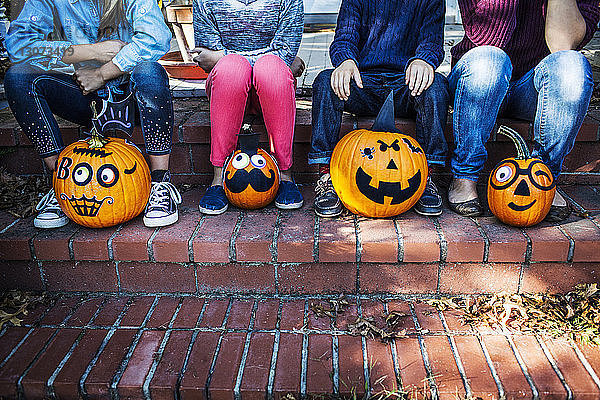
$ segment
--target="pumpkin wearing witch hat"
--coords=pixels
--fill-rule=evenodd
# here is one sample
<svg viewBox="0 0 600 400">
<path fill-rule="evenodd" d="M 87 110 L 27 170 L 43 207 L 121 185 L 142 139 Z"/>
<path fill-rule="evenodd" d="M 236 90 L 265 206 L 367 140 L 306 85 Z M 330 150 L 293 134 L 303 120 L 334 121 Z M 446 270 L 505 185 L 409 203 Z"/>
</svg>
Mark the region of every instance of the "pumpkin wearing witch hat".
<svg viewBox="0 0 600 400">
<path fill-rule="evenodd" d="M 381 218 L 399 215 L 414 206 L 424 192 L 428 173 L 427 161 L 424 151 L 415 139 L 400 132 L 395 128 L 393 90 L 384 103 L 371 129 L 361 129 L 350 132 L 341 139 L 336 146 L 331 157 L 330 170 L 333 186 L 344 206 L 351 212 L 369 217 Z"/>
<path fill-rule="evenodd" d="M 262 208 L 272 202 L 277 194 L 279 188 L 280 176 L 278 166 L 274 158 L 265 151 L 258 147 L 260 134 L 252 132 L 249 124 L 245 124 L 242 128 L 242 132 L 238 136 L 239 149 L 232 154 L 226 163 L 224 171 L 224 191 L 231 204 L 239 208 L 250 209 Z"/>
<path fill-rule="evenodd" d="M 531 157 L 528 147 L 522 137 L 514 130 L 505 126 L 500 126 L 497 133 L 510 137 L 517 149 L 517 157 L 502 160 L 490 174 L 487 191 L 490 210 L 500 220 L 506 224 L 521 227 L 532 226 L 542 221 L 549 212 L 556 190 L 556 184 L 552 174 L 548 167 L 539 159 Z"/>
</svg>

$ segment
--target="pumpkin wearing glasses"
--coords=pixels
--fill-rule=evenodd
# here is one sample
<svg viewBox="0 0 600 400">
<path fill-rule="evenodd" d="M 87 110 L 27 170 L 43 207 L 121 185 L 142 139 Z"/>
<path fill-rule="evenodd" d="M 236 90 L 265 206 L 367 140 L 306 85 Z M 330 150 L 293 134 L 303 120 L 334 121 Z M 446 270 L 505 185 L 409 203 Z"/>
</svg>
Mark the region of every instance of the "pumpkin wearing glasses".
<svg viewBox="0 0 600 400">
<path fill-rule="evenodd" d="M 556 183 L 550 170 L 540 159 L 532 158 L 525 142 L 521 136 L 514 130 L 502 125 L 497 132 L 508 137 L 513 141 L 517 149 L 517 157 L 502 160 L 490 174 L 487 193 L 490 210 L 499 220 L 509 225 L 520 227 L 532 226 L 542 221 L 549 212 L 556 190 Z"/>
<path fill-rule="evenodd" d="M 410 209 L 419 200 L 425 189 L 428 172 L 427 161 L 423 150 L 414 138 L 400 133 L 395 129 L 393 91 L 386 100 L 371 129 L 361 129 L 350 132 L 339 141 L 333 152 L 330 163 L 330 170 L 333 186 L 341 201 L 347 209 L 354 213 L 369 217 L 382 218 L 398 215 Z"/>
</svg>

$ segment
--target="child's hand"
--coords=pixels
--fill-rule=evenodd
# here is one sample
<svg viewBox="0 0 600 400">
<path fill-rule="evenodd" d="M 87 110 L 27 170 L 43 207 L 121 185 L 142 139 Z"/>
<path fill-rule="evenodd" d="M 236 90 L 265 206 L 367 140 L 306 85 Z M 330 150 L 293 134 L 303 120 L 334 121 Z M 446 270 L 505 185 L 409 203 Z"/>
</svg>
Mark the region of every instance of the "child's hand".
<svg viewBox="0 0 600 400">
<path fill-rule="evenodd" d="M 197 47 L 189 51 L 189 53 L 193 60 L 195 62 L 206 72 L 210 72 L 214 67 L 219 60 L 224 56 L 224 51 L 217 51 L 202 47 Z"/>
<path fill-rule="evenodd" d="M 85 96 L 96 90 L 104 86 L 105 82 L 101 72 L 99 68 L 89 68 L 87 69 L 80 69 L 76 70 L 73 76 L 74 79 L 82 91 Z"/>
<path fill-rule="evenodd" d="M 409 65 L 406 71 L 406 83 L 408 86 L 412 96 L 417 96 L 423 93 L 426 89 L 430 87 L 434 80 L 434 70 L 432 66 L 423 60 L 415 59 Z"/>
<path fill-rule="evenodd" d="M 348 100 L 350 93 L 350 79 L 354 79 L 358 88 L 363 88 L 363 86 L 359 70 L 354 60 L 348 59 L 341 63 L 333 72 L 331 76 L 331 86 L 334 92 L 341 100 L 346 101 Z"/>
</svg>

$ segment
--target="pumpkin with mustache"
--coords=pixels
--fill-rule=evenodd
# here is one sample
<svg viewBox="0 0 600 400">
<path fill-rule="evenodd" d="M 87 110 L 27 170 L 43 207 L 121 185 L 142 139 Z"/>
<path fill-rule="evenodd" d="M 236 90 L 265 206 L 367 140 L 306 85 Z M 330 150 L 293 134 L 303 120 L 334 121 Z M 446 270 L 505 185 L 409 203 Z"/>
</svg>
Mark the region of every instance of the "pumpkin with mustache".
<svg viewBox="0 0 600 400">
<path fill-rule="evenodd" d="M 386 100 L 371 129 L 361 129 L 348 133 L 338 142 L 331 157 L 330 170 L 333 184 L 337 194 L 346 208 L 354 213 L 369 217 L 382 218 L 398 215 L 412 208 L 424 192 L 428 173 L 427 161 L 423 150 L 414 138 L 400 133 L 395 129 L 393 91 Z"/>
<path fill-rule="evenodd" d="M 244 125 L 238 139 L 240 149 L 235 151 L 227 162 L 224 171 L 224 190 L 231 204 L 237 207 L 247 209 L 254 209 L 261 208 L 271 203 L 277 194 L 280 180 L 279 171 L 276 161 L 265 151 L 258 147 L 259 135 L 251 132 L 249 125 Z"/>
<path fill-rule="evenodd" d="M 508 137 L 514 142 L 517 149 L 517 157 L 502 160 L 490 174 L 487 191 L 490 210 L 498 219 L 507 224 L 519 227 L 525 227 L 534 225 L 542 221 L 549 211 L 556 191 L 556 183 L 550 170 L 540 159 L 532 158 L 524 140 L 517 132 L 510 128 L 501 126 L 497 132 Z"/>
<path fill-rule="evenodd" d="M 68 146 L 59 154 L 53 176 L 53 184 L 57 199 L 61 208 L 70 219 L 83 226 L 97 228 L 113 226 L 127 221 L 137 216 L 144 210 L 150 194 L 150 174 L 148 166 L 141 153 L 132 143 L 120 138 L 105 138 L 99 135 L 96 128 L 92 128 L 91 139 L 77 141 Z M 95 104 L 91 104 L 95 115 Z"/>
</svg>

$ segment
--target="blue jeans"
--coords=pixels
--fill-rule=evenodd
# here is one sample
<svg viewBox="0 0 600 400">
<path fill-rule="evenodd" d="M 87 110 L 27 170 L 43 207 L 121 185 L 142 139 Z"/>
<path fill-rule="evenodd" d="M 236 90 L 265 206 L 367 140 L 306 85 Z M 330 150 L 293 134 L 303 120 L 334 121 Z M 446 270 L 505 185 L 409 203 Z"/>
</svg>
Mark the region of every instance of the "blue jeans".
<svg viewBox="0 0 600 400">
<path fill-rule="evenodd" d="M 489 46 L 480 46 L 469 51 L 456 63 L 448 78 L 451 93 L 454 93 L 454 104 L 453 123 L 456 148 L 451 160 L 452 171 L 455 178 L 477 181 L 487 156 L 485 145 L 493 131 L 497 115 L 516 118 L 534 122 L 534 146 L 532 156 L 542 159 L 549 167 L 556 179 L 560 174 L 564 158 L 570 152 L 587 111 L 593 87 L 591 66 L 584 56 L 575 51 L 561 51 L 548 55 L 534 68 L 518 80 L 511 81 L 513 67 L 508 55 L 500 48 Z"/>
<path fill-rule="evenodd" d="M 7 72 L 4 81 L 6 96 L 11 109 L 19 125 L 32 142 L 42 159 L 57 154 L 65 147 L 62 139 L 58 124 L 53 114 L 82 126 L 91 127 L 91 102 L 100 100 L 96 92 L 84 96 L 81 90 L 70 75 L 58 72 L 46 71 L 24 63 L 12 65 Z M 173 126 L 173 106 L 167 76 L 163 67 L 155 62 L 142 62 L 134 69 L 129 78 L 129 88 L 134 94 L 146 148 L 146 152 L 151 155 L 162 155 L 169 154 L 171 150 Z"/>
<path fill-rule="evenodd" d="M 419 96 L 412 97 L 406 84 L 404 73 L 385 73 L 361 72 L 363 89 L 357 87 L 354 81 L 351 81 L 350 94 L 348 101 L 340 100 L 334 93 L 330 83 L 333 70 L 329 69 L 321 72 L 314 81 L 313 86 L 311 150 L 308 155 L 308 164 L 329 164 L 333 150 L 339 139 L 343 110 L 359 116 L 376 116 L 390 91 L 394 89 L 395 111 L 396 117 L 416 117 L 416 139 L 423 147 L 429 164 L 444 165 L 448 149 L 444 134 L 444 130 L 446 123 L 448 103 L 448 84 L 444 75 L 436 74 L 433 84 Z"/>
</svg>

